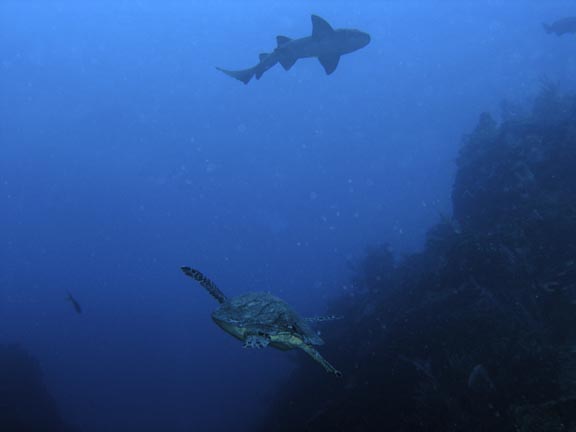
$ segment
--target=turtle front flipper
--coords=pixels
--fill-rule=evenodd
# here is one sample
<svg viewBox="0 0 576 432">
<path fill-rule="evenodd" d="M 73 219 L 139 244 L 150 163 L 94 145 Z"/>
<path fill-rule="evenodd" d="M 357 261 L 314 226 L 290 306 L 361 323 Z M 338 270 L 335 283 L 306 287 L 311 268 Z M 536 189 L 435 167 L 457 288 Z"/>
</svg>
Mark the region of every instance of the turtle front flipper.
<svg viewBox="0 0 576 432">
<path fill-rule="evenodd" d="M 298 347 L 309 355 L 316 361 L 320 363 L 328 373 L 331 373 L 339 377 L 343 374 L 339 371 L 326 360 L 322 356 L 313 346 L 307 344 L 303 344 Z"/>
<path fill-rule="evenodd" d="M 187 276 L 191 277 L 197 281 L 204 288 L 221 304 L 225 302 L 227 298 L 213 282 L 199 271 L 186 266 L 181 267 L 181 269 Z"/>
<path fill-rule="evenodd" d="M 257 348 L 259 349 L 264 348 L 269 345 L 270 341 L 270 339 L 265 336 L 257 334 L 249 334 L 245 339 L 243 347 L 246 348 Z"/>
</svg>

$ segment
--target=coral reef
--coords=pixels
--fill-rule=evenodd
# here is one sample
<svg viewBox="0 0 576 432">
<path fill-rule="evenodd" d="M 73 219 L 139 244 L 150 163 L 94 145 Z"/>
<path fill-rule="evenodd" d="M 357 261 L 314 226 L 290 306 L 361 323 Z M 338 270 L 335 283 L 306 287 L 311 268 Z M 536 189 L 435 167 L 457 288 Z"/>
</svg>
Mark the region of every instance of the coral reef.
<svg viewBox="0 0 576 432">
<path fill-rule="evenodd" d="M 43 383 L 41 371 L 38 362 L 21 348 L 15 345 L 0 345 L 0 431 L 11 432 L 73 432 L 73 430 L 63 422 L 56 405 Z"/>
<path fill-rule="evenodd" d="M 261 430 L 283 431 L 495 431 L 576 431 L 576 96 L 560 94 L 553 86 L 545 87 L 527 113 L 507 116 L 500 125 L 488 114 L 482 114 L 477 128 L 464 141 L 457 163 L 457 172 L 453 189 L 453 217 L 445 219 L 429 231 L 424 250 L 394 264 L 391 254 L 382 248 L 373 249 L 355 271 L 355 291 L 333 305 L 330 313 L 346 316 L 324 335 L 327 340 L 325 352 L 344 373 L 342 380 L 333 379 L 304 364 L 296 370 L 271 406 Z"/>
</svg>

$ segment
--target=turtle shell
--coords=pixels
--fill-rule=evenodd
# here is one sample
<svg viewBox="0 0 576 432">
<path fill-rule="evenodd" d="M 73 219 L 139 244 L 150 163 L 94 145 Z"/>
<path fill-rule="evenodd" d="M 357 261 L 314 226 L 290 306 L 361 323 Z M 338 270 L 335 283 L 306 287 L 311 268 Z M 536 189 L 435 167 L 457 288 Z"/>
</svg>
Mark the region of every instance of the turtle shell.
<svg viewBox="0 0 576 432">
<path fill-rule="evenodd" d="M 243 340 L 249 334 L 260 334 L 270 336 L 287 333 L 297 337 L 305 344 L 322 345 L 323 341 L 302 318 L 287 305 L 283 300 L 268 293 L 260 292 L 251 292 L 243 295 L 228 299 L 212 314 L 213 320 L 223 329 L 234 336 Z"/>
</svg>

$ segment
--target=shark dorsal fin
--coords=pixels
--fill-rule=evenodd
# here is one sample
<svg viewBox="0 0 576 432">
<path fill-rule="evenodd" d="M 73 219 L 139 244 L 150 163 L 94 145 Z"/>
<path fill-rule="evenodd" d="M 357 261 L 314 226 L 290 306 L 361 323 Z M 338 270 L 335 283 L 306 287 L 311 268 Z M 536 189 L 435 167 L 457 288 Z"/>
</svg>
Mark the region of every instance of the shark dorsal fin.
<svg viewBox="0 0 576 432">
<path fill-rule="evenodd" d="M 280 47 L 292 41 L 292 39 L 286 36 L 279 35 L 276 37 L 277 43 L 277 47 Z"/>
<path fill-rule="evenodd" d="M 316 15 L 311 16 L 313 26 L 312 35 L 313 38 L 322 38 L 330 35 L 335 31 L 328 22 L 322 18 Z"/>
<path fill-rule="evenodd" d="M 340 56 L 338 55 L 325 55 L 318 57 L 318 58 L 325 71 L 327 75 L 330 75 L 337 67 L 339 62 Z"/>
<path fill-rule="evenodd" d="M 259 61 L 262 62 L 265 58 L 269 56 L 269 54 L 267 53 L 260 53 L 259 56 Z"/>
</svg>

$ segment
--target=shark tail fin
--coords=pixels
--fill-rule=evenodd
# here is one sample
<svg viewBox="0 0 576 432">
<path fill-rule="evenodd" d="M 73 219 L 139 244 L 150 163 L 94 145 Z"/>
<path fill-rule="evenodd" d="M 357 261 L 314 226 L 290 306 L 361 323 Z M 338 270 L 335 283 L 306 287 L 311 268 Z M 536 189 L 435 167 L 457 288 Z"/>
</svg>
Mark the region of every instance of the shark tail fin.
<svg viewBox="0 0 576 432">
<path fill-rule="evenodd" d="M 542 25 L 546 33 L 550 34 L 552 32 L 551 27 L 550 25 L 546 23 L 542 23 Z"/>
<path fill-rule="evenodd" d="M 252 68 L 241 70 L 227 70 L 222 68 L 216 67 L 216 69 L 222 72 L 231 77 L 241 81 L 245 84 L 247 84 L 251 80 L 255 73 L 254 68 Z"/>
</svg>

